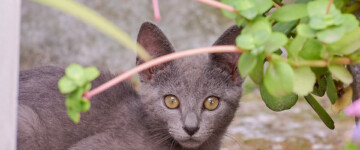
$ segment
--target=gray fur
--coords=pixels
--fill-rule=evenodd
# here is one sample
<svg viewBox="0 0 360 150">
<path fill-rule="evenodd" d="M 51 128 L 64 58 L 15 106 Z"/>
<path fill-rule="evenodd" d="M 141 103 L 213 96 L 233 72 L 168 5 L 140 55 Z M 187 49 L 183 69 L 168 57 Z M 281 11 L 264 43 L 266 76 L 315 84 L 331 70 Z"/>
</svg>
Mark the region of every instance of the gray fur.
<svg viewBox="0 0 360 150">
<path fill-rule="evenodd" d="M 225 54 L 210 54 L 194 56 L 176 60 L 147 70 L 140 73 L 141 87 L 140 85 L 139 96 L 130 83 L 124 82 L 91 99 L 92 105 L 89 112 L 82 114 L 80 123 L 76 125 L 68 119 L 64 103 L 65 96 L 59 93 L 57 87 L 57 81 L 64 73 L 62 68 L 54 67 L 44 67 L 23 71 L 20 74 L 18 145 L 18 149 L 25 150 L 34 149 L 38 150 L 61 149 L 81 150 L 102 149 L 106 150 L 133 149 L 167 150 L 171 149 L 178 150 L 182 149 L 187 150 L 197 149 L 206 150 L 215 150 L 220 149 L 221 139 L 234 116 L 241 94 L 241 88 L 242 80 L 235 71 L 237 56 Z M 143 23 L 139 33 L 138 40 L 154 58 L 174 51 L 170 43 L 160 30 L 154 25 L 150 23 Z M 235 26 L 228 29 L 218 41 L 222 43 L 233 44 L 235 40 L 235 35 L 241 31 Z M 221 100 L 217 109 L 210 111 L 203 108 L 203 102 L 209 96 L 216 96 Z M 180 102 L 180 107 L 176 109 L 168 109 L 164 104 L 164 96 L 170 94 L 177 96 Z M 93 88 L 109 80 L 114 76 L 105 72 L 93 83 Z M 191 126 L 196 126 L 200 129 L 191 136 L 183 130 L 184 125 Z M 142 59 L 137 59 L 137 64 L 143 63 Z"/>
</svg>

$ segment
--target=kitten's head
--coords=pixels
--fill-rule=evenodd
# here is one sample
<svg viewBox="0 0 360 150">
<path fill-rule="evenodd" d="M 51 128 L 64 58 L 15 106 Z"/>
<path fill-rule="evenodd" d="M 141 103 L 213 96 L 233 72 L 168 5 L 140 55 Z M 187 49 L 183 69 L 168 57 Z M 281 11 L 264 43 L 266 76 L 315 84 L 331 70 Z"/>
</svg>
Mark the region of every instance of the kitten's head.
<svg viewBox="0 0 360 150">
<path fill-rule="evenodd" d="M 196 148 L 204 144 L 214 144 L 210 142 L 217 142 L 222 135 L 233 118 L 241 95 L 241 85 L 243 80 L 239 75 L 237 69 L 237 60 L 240 54 L 234 53 L 219 53 L 217 54 L 209 54 L 194 56 L 176 60 L 151 68 L 140 73 L 141 87 L 140 92 L 142 101 L 148 116 L 150 130 L 155 138 L 159 138 L 159 142 L 169 140 L 173 140 L 184 148 Z M 144 23 L 141 28 L 138 37 L 138 41 L 154 58 L 174 52 L 172 45 L 161 31 L 154 25 L 150 23 Z M 229 29 L 216 41 L 214 45 L 234 45 L 236 36 L 240 33 L 240 29 L 234 26 Z M 143 63 L 143 60 L 137 58 L 137 65 Z"/>
</svg>

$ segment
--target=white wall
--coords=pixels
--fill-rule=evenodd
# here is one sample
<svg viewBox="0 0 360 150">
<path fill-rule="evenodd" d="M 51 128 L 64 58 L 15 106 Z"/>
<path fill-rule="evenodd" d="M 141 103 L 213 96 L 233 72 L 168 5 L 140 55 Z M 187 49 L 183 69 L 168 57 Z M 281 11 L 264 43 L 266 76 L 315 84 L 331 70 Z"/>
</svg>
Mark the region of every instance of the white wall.
<svg viewBox="0 0 360 150">
<path fill-rule="evenodd" d="M 18 79 L 19 57 L 19 38 L 20 10 L 20 0 L 0 0 L 0 150 L 16 150 L 16 120 L 17 101 Z"/>
</svg>

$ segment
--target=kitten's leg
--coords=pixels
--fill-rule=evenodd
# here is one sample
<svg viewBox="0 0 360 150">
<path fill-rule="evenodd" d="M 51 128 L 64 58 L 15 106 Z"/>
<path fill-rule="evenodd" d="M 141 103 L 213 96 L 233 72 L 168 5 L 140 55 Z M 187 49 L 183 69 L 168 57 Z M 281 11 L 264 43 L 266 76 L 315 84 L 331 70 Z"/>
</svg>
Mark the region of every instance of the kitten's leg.
<svg viewBox="0 0 360 150">
<path fill-rule="evenodd" d="M 45 145 L 41 141 L 42 136 L 39 136 L 39 133 L 41 133 L 43 129 L 40 122 L 39 118 L 36 112 L 33 111 L 30 107 L 23 105 L 20 104 L 18 108 L 18 120 L 17 141 L 17 149 L 20 150 L 26 150 L 33 149 L 42 150 Z"/>
<path fill-rule="evenodd" d="M 121 138 L 121 136 L 128 136 L 126 135 L 118 135 L 117 136 L 115 132 L 102 132 L 86 138 L 80 141 L 71 147 L 69 150 L 119 150 L 136 150 L 147 149 L 145 148 L 144 148 L 142 143 L 135 143 L 140 141 L 129 141 L 124 138 Z"/>
</svg>

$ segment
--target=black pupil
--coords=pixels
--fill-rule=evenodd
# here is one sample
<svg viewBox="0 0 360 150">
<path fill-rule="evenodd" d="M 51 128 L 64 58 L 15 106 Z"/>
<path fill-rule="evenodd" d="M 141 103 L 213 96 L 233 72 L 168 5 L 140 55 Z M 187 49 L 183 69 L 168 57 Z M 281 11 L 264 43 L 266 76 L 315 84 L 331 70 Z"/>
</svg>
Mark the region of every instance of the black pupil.
<svg viewBox="0 0 360 150">
<path fill-rule="evenodd" d="M 208 100 L 211 106 L 214 102 L 213 101 L 213 98 L 209 98 Z"/>
<path fill-rule="evenodd" d="M 174 97 L 171 97 L 171 103 L 174 103 L 175 99 Z"/>
</svg>

